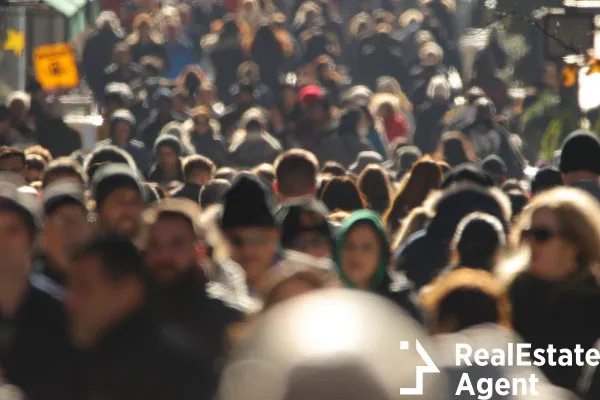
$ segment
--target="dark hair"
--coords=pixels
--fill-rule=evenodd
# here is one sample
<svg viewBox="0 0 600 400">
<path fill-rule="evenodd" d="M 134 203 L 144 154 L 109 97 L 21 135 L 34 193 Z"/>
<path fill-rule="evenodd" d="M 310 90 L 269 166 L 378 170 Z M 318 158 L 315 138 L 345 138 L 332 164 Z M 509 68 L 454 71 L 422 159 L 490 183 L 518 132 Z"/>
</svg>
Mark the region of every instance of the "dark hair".
<svg viewBox="0 0 600 400">
<path fill-rule="evenodd" d="M 215 172 L 214 177 L 216 179 L 224 179 L 230 182 L 231 183 L 237 174 L 237 172 L 234 168 L 228 167 L 221 167 Z"/>
<path fill-rule="evenodd" d="M 333 177 L 324 189 L 321 198 L 330 211 L 335 211 L 340 210 L 350 212 L 366 208 L 365 202 L 361 194 L 353 180 L 348 177 Z"/>
<path fill-rule="evenodd" d="M 433 190 L 439 189 L 442 181 L 442 176 L 441 171 L 437 163 L 428 156 L 425 156 L 414 164 L 409 175 L 404 181 L 402 186 L 393 200 L 391 205 L 384 217 L 387 229 L 391 232 L 397 231 L 400 227 L 400 221 L 404 218 L 415 208 L 421 205 Z"/>
<path fill-rule="evenodd" d="M 392 190 L 391 183 L 388 175 L 384 169 L 379 165 L 371 164 L 363 170 L 358 179 L 358 186 L 366 201 L 370 209 L 382 215 L 389 207 L 391 202 Z"/>
<path fill-rule="evenodd" d="M 223 199 L 223 197 L 227 191 L 231 186 L 230 182 L 224 179 L 213 179 L 204 185 L 201 190 L 199 194 L 199 200 L 200 206 L 204 209 L 210 206 L 215 204 L 219 204 Z"/>
<path fill-rule="evenodd" d="M 452 131 L 444 134 L 441 139 L 435 156 L 436 160 L 445 161 L 452 167 L 465 163 L 478 163 L 478 160 L 473 148 L 472 144 L 466 136 L 460 132 L 456 131 Z"/>
<path fill-rule="evenodd" d="M 537 172 L 534 178 L 531 183 L 531 190 L 533 195 L 537 194 L 546 190 L 548 190 L 563 184 L 562 175 L 558 169 L 549 167 L 541 169 Z"/>
<path fill-rule="evenodd" d="M 292 149 L 281 154 L 275 161 L 275 175 L 277 182 L 279 192 L 285 196 L 296 196 L 304 194 L 308 191 L 315 188 L 316 184 L 319 165 L 317 160 L 313 153 L 302 149 Z"/>
<path fill-rule="evenodd" d="M 8 146 L 1 146 L 0 149 L 0 162 L 6 159 L 14 157 L 19 157 L 22 161 L 25 166 L 25 164 L 26 160 L 24 151 L 20 150 L 19 148 Z"/>
<path fill-rule="evenodd" d="M 4 105 L 0 105 L 0 122 L 6 121 L 6 120 L 10 118 L 10 113 L 8 107 L 7 107 Z"/>
<path fill-rule="evenodd" d="M 497 323 L 500 318 L 498 307 L 496 299 L 477 288 L 461 287 L 463 288 L 457 288 L 445 296 L 438 305 L 437 313 L 439 322 L 452 319 L 456 322 L 454 329 L 457 331 L 461 330 L 484 323 Z"/>
<path fill-rule="evenodd" d="M 321 170 L 321 173 L 333 175 L 331 176 L 342 176 L 346 175 L 346 169 L 340 163 L 333 161 L 327 161 Z"/>
<path fill-rule="evenodd" d="M 207 157 L 200 155 L 192 155 L 183 159 L 182 163 L 183 167 L 183 172 L 186 179 L 192 174 L 194 170 L 200 170 L 212 173 L 213 175 L 216 171 L 216 167 L 213 161 Z"/>
<path fill-rule="evenodd" d="M 505 246 L 506 239 L 502 223 L 495 217 L 485 213 L 475 212 L 462 219 L 458 226 L 452 242 L 452 246 L 460 259 L 457 260 L 460 267 L 468 267 L 474 269 L 482 269 L 490 272 L 494 266 L 494 256 L 499 249 Z"/>
<path fill-rule="evenodd" d="M 42 179 L 42 186 L 43 188 L 47 187 L 49 183 L 56 179 L 57 177 L 66 175 L 71 176 L 85 185 L 85 179 L 80 164 L 75 159 L 68 157 L 61 157 L 50 162 L 44 172 Z"/>
<path fill-rule="evenodd" d="M 143 259 L 140 253 L 134 244 L 129 240 L 119 236 L 110 235 L 98 237 L 93 239 L 75 253 L 74 260 L 78 261 L 84 258 L 93 257 L 97 258 L 104 274 L 113 282 L 118 282 L 127 278 L 134 277 L 145 282 L 147 281 L 147 271 L 144 265 Z"/>
</svg>

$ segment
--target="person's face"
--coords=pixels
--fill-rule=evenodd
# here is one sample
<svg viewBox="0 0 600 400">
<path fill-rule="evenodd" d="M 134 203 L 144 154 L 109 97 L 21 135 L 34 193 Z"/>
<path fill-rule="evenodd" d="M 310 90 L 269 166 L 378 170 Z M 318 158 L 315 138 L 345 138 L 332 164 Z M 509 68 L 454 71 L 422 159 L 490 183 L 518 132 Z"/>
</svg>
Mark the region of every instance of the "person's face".
<svg viewBox="0 0 600 400">
<path fill-rule="evenodd" d="M 19 121 L 25 121 L 27 117 L 27 108 L 26 108 L 24 103 L 20 100 L 14 100 L 11 104 L 9 108 L 10 113 L 12 117 L 13 118 Z"/>
<path fill-rule="evenodd" d="M 80 348 L 91 348 L 96 344 L 105 330 L 123 318 L 127 300 L 136 294 L 132 292 L 141 292 L 141 285 L 131 278 L 117 282 L 110 279 L 104 272 L 98 257 L 88 256 L 76 261 L 76 268 L 72 268 L 68 281 L 68 287 L 66 304 L 68 313 L 70 335 L 75 345 Z"/>
<path fill-rule="evenodd" d="M 113 98 L 109 98 L 106 102 L 104 106 L 104 111 L 107 116 L 111 116 L 115 111 L 122 107 L 122 106 L 118 100 Z"/>
<path fill-rule="evenodd" d="M 163 168 L 172 168 L 177 166 L 178 158 L 177 153 L 171 148 L 167 146 L 163 146 L 158 149 L 158 161 L 159 165 Z"/>
<path fill-rule="evenodd" d="M 372 278 L 378 269 L 381 255 L 381 247 L 379 239 L 373 227 L 365 223 L 352 227 L 344 241 L 341 255 L 342 257 L 342 270 L 353 284 L 360 288 L 367 288 Z"/>
<path fill-rule="evenodd" d="M 20 175 L 27 179 L 25 164 L 22 158 L 18 156 L 11 156 L 13 157 L 8 157 L 0 161 L 0 171 L 12 172 Z"/>
<path fill-rule="evenodd" d="M 122 50 L 117 54 L 116 61 L 117 63 L 122 66 L 126 66 L 130 64 L 131 64 L 132 61 L 130 53 L 128 50 Z"/>
<path fill-rule="evenodd" d="M 101 225 L 104 231 L 112 232 L 126 237 L 133 238 L 137 235 L 140 226 L 141 216 L 144 206 L 142 199 L 138 191 L 132 188 L 124 187 L 113 191 L 104 201 L 98 215 L 98 221 Z"/>
<path fill-rule="evenodd" d="M 163 116 L 169 115 L 172 110 L 173 106 L 171 101 L 164 99 L 162 99 L 157 102 L 157 109 L 159 114 Z"/>
<path fill-rule="evenodd" d="M 198 241 L 192 228 L 189 223 L 181 218 L 161 217 L 154 224 L 149 227 L 149 235 L 145 254 L 146 264 L 154 280 L 160 284 L 169 284 L 174 282 L 192 268 L 199 266 L 201 262 L 198 258 L 204 245 Z"/>
<path fill-rule="evenodd" d="M 210 127 L 209 121 L 205 118 L 196 118 L 195 123 L 195 133 L 199 134 L 201 135 L 206 133 L 209 131 Z"/>
<path fill-rule="evenodd" d="M 315 232 L 304 232 L 295 239 L 292 246 L 292 250 L 304 253 L 316 258 L 331 258 L 332 254 L 332 244 L 330 239 L 325 236 Z"/>
<path fill-rule="evenodd" d="M 533 213 L 530 229 L 524 232 L 522 237 L 529 247 L 531 252 L 531 257 L 529 269 L 532 274 L 542 279 L 550 281 L 558 281 L 562 280 L 577 269 L 577 247 L 561 237 L 561 228 L 554 212 L 547 208 L 542 208 Z"/>
<path fill-rule="evenodd" d="M 81 205 L 73 204 L 66 204 L 58 208 L 50 215 L 45 218 L 42 239 L 44 251 L 47 253 L 56 261 L 59 268 L 68 266 L 68 260 L 74 255 L 74 251 L 89 240 L 93 234 L 93 230 L 88 218 L 88 213 Z"/>
<path fill-rule="evenodd" d="M 124 121 L 119 121 L 115 123 L 114 132 L 114 139 L 116 143 L 122 146 L 130 139 L 131 133 L 131 127 L 129 123 Z"/>
<path fill-rule="evenodd" d="M 211 172 L 207 170 L 197 168 L 192 170 L 186 178 L 187 182 L 201 186 L 203 186 L 210 181 L 213 177 Z"/>
<path fill-rule="evenodd" d="M 167 27 L 166 31 L 166 35 L 168 39 L 169 42 L 176 42 L 179 40 L 180 36 L 181 30 L 178 26 L 171 25 Z"/>
<path fill-rule="evenodd" d="M 296 104 L 297 94 L 295 90 L 291 88 L 284 88 L 282 92 L 283 102 L 284 106 L 286 109 L 290 109 Z"/>
<path fill-rule="evenodd" d="M 554 88 L 556 85 L 558 81 L 558 75 L 556 67 L 552 65 L 547 65 L 544 69 L 543 78 L 542 76 L 542 81 L 547 87 Z"/>
<path fill-rule="evenodd" d="M 239 93 L 236 99 L 239 106 L 243 108 L 245 107 L 249 107 L 252 105 L 253 101 L 253 97 L 252 93 L 246 91 L 242 91 L 244 92 Z"/>
<path fill-rule="evenodd" d="M 14 211 L 4 210 L 0 212 L 0 280 L 10 279 L 16 276 L 26 276 L 29 272 L 29 259 L 32 248 L 32 242 L 31 233 L 23 217 Z"/>
<path fill-rule="evenodd" d="M 0 121 L 0 134 L 3 134 L 9 131 L 10 127 L 10 119 L 8 118 L 3 121 Z"/>
<path fill-rule="evenodd" d="M 258 282 L 263 273 L 271 266 L 275 256 L 278 244 L 279 235 L 276 229 L 263 228 L 244 227 L 231 230 L 228 234 L 228 239 L 231 245 L 231 258 L 243 268 L 246 273 L 248 281 L 252 283 Z"/>
<path fill-rule="evenodd" d="M 146 24 L 144 24 L 139 27 L 139 31 L 140 39 L 142 42 L 146 42 L 150 41 L 150 27 Z"/>
<path fill-rule="evenodd" d="M 26 171 L 26 178 L 28 182 L 36 182 L 41 180 L 42 172 L 42 170 L 35 168 L 27 168 Z"/>
<path fill-rule="evenodd" d="M 185 113 L 185 99 L 184 97 L 179 95 L 180 96 L 175 96 L 173 99 L 173 104 L 172 109 L 181 114 Z"/>
<path fill-rule="evenodd" d="M 271 295 L 271 299 L 270 306 L 281 303 L 285 301 L 302 295 L 310 292 L 317 289 L 314 286 L 302 279 L 290 278 L 281 283 L 276 287 Z"/>
<path fill-rule="evenodd" d="M 325 112 L 324 107 L 320 104 L 316 103 L 309 106 L 308 111 L 308 115 L 310 120 L 317 123 L 323 121 L 325 118 Z"/>
</svg>

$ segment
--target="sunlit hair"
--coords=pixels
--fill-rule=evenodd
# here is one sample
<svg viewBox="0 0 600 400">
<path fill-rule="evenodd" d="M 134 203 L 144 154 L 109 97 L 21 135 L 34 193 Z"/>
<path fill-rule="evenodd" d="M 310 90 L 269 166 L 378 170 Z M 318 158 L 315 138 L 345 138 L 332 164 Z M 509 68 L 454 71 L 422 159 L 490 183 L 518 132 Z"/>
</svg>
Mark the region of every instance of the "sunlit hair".
<svg viewBox="0 0 600 400">
<path fill-rule="evenodd" d="M 483 323 L 496 323 L 507 328 L 511 328 L 511 306 L 503 286 L 490 272 L 465 268 L 461 268 L 440 276 L 422 290 L 420 294 L 421 305 L 424 311 L 426 323 L 433 334 L 454 332 Z"/>
<path fill-rule="evenodd" d="M 534 198 L 522 212 L 515 224 L 511 236 L 511 244 L 515 247 L 519 246 L 523 235 L 523 231 L 530 228 L 533 214 L 539 210 L 547 209 L 552 211 L 558 222 L 561 237 L 578 248 L 577 260 L 578 271 L 570 280 L 574 282 L 584 280 L 592 276 L 600 281 L 600 206 L 595 198 L 583 191 L 571 188 L 559 187 L 542 193 Z"/>
<path fill-rule="evenodd" d="M 311 12 L 317 15 L 321 15 L 323 11 L 320 5 L 313 1 L 307 1 L 302 4 L 296 13 L 293 23 L 293 27 L 299 27 L 305 23 L 306 23 L 307 15 Z"/>
<path fill-rule="evenodd" d="M 375 30 L 375 25 L 371 15 L 365 12 L 361 12 L 353 17 L 350 21 L 348 30 L 350 38 L 355 39 L 372 32 Z"/>
<path fill-rule="evenodd" d="M 163 42 L 162 38 L 159 32 L 158 33 L 154 27 L 154 25 L 151 15 L 143 13 L 138 15 L 134 20 L 132 27 L 133 29 L 132 33 L 127 37 L 126 41 L 130 46 L 139 43 L 141 39 L 140 34 L 140 28 L 144 25 L 148 27 L 149 31 L 149 37 L 151 42 L 158 44 L 162 44 Z"/>
<path fill-rule="evenodd" d="M 415 233 L 425 228 L 426 223 L 432 216 L 430 211 L 425 207 L 417 207 L 410 212 L 404 219 L 401 224 L 400 229 L 398 230 L 393 242 L 392 247 L 394 251 L 399 250 L 408 239 L 411 236 Z"/>
<path fill-rule="evenodd" d="M 407 10 L 401 14 L 398 21 L 400 28 L 405 29 L 410 25 L 414 23 L 419 24 L 423 22 L 424 18 L 422 12 L 418 10 L 413 8 Z"/>
<path fill-rule="evenodd" d="M 390 207 L 385 214 L 386 229 L 390 232 L 396 232 L 400 226 L 400 221 L 404 218 L 415 208 L 420 206 L 425 200 L 431 192 L 440 188 L 442 177 L 441 171 L 436 162 L 432 160 L 430 156 L 424 156 L 414 164 L 408 176 L 403 182 Z"/>
<path fill-rule="evenodd" d="M 385 94 L 392 95 L 397 99 L 399 110 L 403 112 L 408 113 L 413 111 L 413 105 L 410 101 L 398 82 L 394 77 L 384 76 L 377 79 L 376 97 L 377 96 Z M 383 101 L 388 97 L 382 96 L 380 100 L 373 99 L 370 109 L 373 114 L 374 110 L 378 109 L 377 102 Z"/>
<path fill-rule="evenodd" d="M 5 105 L 10 108 L 14 102 L 19 101 L 23 103 L 24 107 L 28 110 L 30 109 L 31 105 L 31 96 L 25 92 L 23 91 L 13 91 L 7 96 L 6 100 Z"/>
<path fill-rule="evenodd" d="M 440 140 L 438 147 L 434 155 L 434 159 L 437 161 L 445 161 L 452 167 L 465 162 L 479 163 L 479 160 L 476 154 L 472 143 L 465 135 L 458 131 L 452 131 L 444 134 Z"/>
</svg>

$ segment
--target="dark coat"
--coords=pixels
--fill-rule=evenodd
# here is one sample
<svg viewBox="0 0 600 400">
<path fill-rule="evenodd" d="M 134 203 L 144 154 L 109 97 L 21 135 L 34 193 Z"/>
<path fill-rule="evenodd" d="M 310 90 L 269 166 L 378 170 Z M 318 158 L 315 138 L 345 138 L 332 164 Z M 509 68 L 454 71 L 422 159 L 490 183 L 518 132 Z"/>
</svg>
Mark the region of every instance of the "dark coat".
<svg viewBox="0 0 600 400">
<path fill-rule="evenodd" d="M 49 150 L 53 157 L 56 158 L 69 155 L 82 148 L 82 141 L 80 133 L 65 123 L 64 119 L 61 118 L 47 117 L 42 122 L 37 124 L 38 136 L 38 144 Z"/>
<path fill-rule="evenodd" d="M 83 71 L 86 77 L 88 84 L 94 95 L 98 99 L 104 98 L 104 89 L 106 84 L 104 73 L 106 67 L 111 63 L 113 55 L 113 50 L 116 44 L 120 42 L 123 38 L 115 33 L 111 28 L 103 28 L 92 33 L 85 42 L 82 56 L 83 66 Z"/>
<path fill-rule="evenodd" d="M 57 369 L 62 369 L 61 363 L 68 350 L 68 341 L 66 333 L 66 321 L 61 303 L 50 295 L 35 287 L 30 286 L 26 295 L 15 316 L 11 319 L 0 317 L 0 363 L 6 381 L 22 389 L 29 400 L 48 399 L 47 392 L 55 382 L 48 372 Z"/>
<path fill-rule="evenodd" d="M 95 399 L 136 400 L 209 399 L 215 391 L 216 377 L 207 360 L 198 358 L 191 350 L 191 345 L 172 328 L 155 322 L 147 309 L 135 312 L 105 334 L 97 347 L 78 356 L 74 366 L 74 374 L 69 381 L 72 392 L 66 399 L 90 400 Z"/>
<path fill-rule="evenodd" d="M 138 135 L 139 139 L 143 142 L 145 146 L 149 151 L 153 150 L 155 142 L 163 127 L 170 122 L 175 121 L 180 122 L 184 122 L 185 118 L 173 112 L 171 112 L 170 116 L 164 120 L 161 120 L 156 112 L 154 112 L 144 121 L 143 121 L 139 128 Z"/>
<path fill-rule="evenodd" d="M 231 144 L 229 151 L 229 164 L 242 168 L 251 168 L 263 163 L 273 163 L 278 156 L 283 152 L 283 148 L 277 139 L 267 133 L 247 133 L 241 138 Z"/>
<path fill-rule="evenodd" d="M 152 157 L 151 152 L 147 150 L 143 143 L 137 140 L 133 139 L 128 141 L 122 149 L 132 156 L 135 162 L 138 169 L 145 175 L 147 174 L 149 170 L 151 165 Z M 109 145 L 113 145 L 119 147 L 112 139 L 107 139 L 97 143 L 96 148 Z"/>
<path fill-rule="evenodd" d="M 443 121 L 444 117 L 450 108 L 450 104 L 446 102 L 436 103 L 428 101 L 420 106 L 415 110 L 416 129 L 413 142 L 420 149 L 423 154 L 431 154 L 435 152 L 445 127 Z"/>
<path fill-rule="evenodd" d="M 202 186 L 195 184 L 189 183 L 185 183 L 171 192 L 170 195 L 173 198 L 183 198 L 188 199 L 197 203 L 199 202 L 200 193 Z"/>
<path fill-rule="evenodd" d="M 140 66 L 135 63 L 123 68 L 116 63 L 111 63 L 105 70 L 105 85 L 109 83 L 116 82 L 124 83 L 129 85 L 135 80 L 140 78 L 141 70 Z"/>
<path fill-rule="evenodd" d="M 197 154 L 207 157 L 213 161 L 216 165 L 218 167 L 224 166 L 227 162 L 228 158 L 228 151 L 224 139 L 219 135 L 215 134 L 211 131 L 201 135 L 194 134 L 188 132 L 183 134 L 187 135 L 187 139 L 183 141 L 190 145 L 195 150 Z"/>
<path fill-rule="evenodd" d="M 600 287 L 596 281 L 591 278 L 576 288 L 561 288 L 559 284 L 541 281 L 527 273 L 522 273 L 512 283 L 509 290 L 510 299 L 513 306 L 512 321 L 514 329 L 523 338 L 524 342 L 532 344 L 531 352 L 539 348 L 547 349 L 551 343 L 557 349 L 574 349 L 578 343 L 585 350 L 592 348 L 600 335 L 600 320 L 594 317 L 600 306 Z M 546 365 L 541 367 L 548 379 L 554 384 L 575 391 L 581 372 L 581 366 L 563 367 Z"/>
<path fill-rule="evenodd" d="M 221 37 L 216 45 L 210 51 L 210 58 L 215 68 L 216 75 L 215 80 L 219 98 L 224 102 L 228 102 L 230 98 L 229 93 L 229 89 L 237 80 L 237 74 L 239 66 L 248 59 L 244 51 L 240 42 L 237 37 Z"/>
<path fill-rule="evenodd" d="M 131 45 L 131 54 L 134 62 L 139 63 L 142 58 L 146 56 L 150 56 L 157 57 L 165 63 L 163 67 L 167 68 L 169 64 L 169 60 L 167 54 L 164 44 L 156 43 L 152 42 L 148 43 L 139 42 Z"/>
</svg>

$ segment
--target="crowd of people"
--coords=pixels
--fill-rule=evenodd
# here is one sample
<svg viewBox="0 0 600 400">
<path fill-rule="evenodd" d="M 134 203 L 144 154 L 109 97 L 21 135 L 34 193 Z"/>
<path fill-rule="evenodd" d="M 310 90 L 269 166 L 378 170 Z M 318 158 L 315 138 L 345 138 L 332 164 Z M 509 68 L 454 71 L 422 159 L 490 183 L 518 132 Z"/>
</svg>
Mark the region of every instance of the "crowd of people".
<svg viewBox="0 0 600 400">
<path fill-rule="evenodd" d="M 83 152 L 80 134 L 65 123 L 60 102 L 34 81 L 0 106 L 0 386 L 28 399 L 210 399 L 217 393 L 222 372 L 233 350 L 250 335 L 262 315 L 297 297 L 332 288 L 365 293 L 394 305 L 415 328 L 442 344 L 451 335 L 512 337 L 538 348 L 593 348 L 600 337 L 600 325 L 593 316 L 600 297 L 600 140 L 565 117 L 555 126 L 556 113 L 570 114 L 570 88 L 562 87 L 556 65 L 546 64 L 538 90 L 524 98 L 514 95 L 496 74 L 508 61 L 495 33 L 475 58 L 471 78 L 462 80 L 464 62 L 457 45 L 456 6 L 451 0 L 399 1 L 198 1 L 191 4 L 136 0 L 102 13 L 82 55 L 82 71 L 103 115 L 94 150 Z M 600 397 L 600 370 L 547 365 L 535 371 L 554 392 L 545 398 Z M 338 393 L 333 379 L 329 400 Z M 531 175 L 529 165 L 541 167 Z"/>
</svg>

